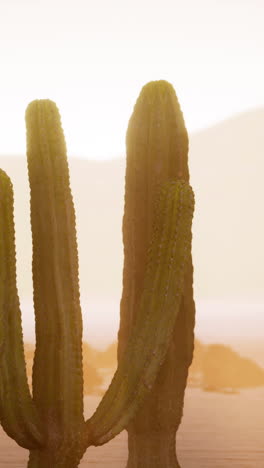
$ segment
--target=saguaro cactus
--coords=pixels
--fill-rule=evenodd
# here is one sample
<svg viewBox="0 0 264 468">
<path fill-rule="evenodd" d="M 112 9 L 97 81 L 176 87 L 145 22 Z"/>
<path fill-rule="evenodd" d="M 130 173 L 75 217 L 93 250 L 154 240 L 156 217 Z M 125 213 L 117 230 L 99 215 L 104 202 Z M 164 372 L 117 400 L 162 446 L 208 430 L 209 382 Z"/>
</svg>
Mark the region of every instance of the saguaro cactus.
<svg viewBox="0 0 264 468">
<path fill-rule="evenodd" d="M 188 136 L 185 128 L 183 116 L 173 87 L 167 81 L 155 81 L 144 86 L 137 101 L 129 123 L 127 134 L 127 158 L 125 192 L 125 209 L 123 222 L 124 259 L 123 282 L 123 294 L 121 302 L 118 356 L 121 359 L 135 321 L 137 320 L 138 306 L 142 293 L 147 262 L 147 249 L 151 236 L 154 213 L 154 200 L 161 184 L 167 181 L 180 179 L 187 184 L 189 180 L 188 159 Z M 127 468 L 174 468 L 180 466 L 176 456 L 175 441 L 176 432 L 182 417 L 184 394 L 187 376 L 193 353 L 195 308 L 192 289 L 193 273 L 191 251 L 189 251 L 185 270 L 184 287 L 181 297 L 180 309 L 164 364 L 161 368 L 151 392 L 136 416 L 128 426 L 128 437 L 129 455 Z"/>
<path fill-rule="evenodd" d="M 148 255 L 144 255 L 145 267 L 141 297 L 137 302 L 138 314 L 124 346 L 117 370 L 107 391 L 93 416 L 85 422 L 83 415 L 82 336 L 82 321 L 79 297 L 77 244 L 76 239 L 74 207 L 70 187 L 65 142 L 56 105 L 47 99 L 31 102 L 26 112 L 28 169 L 31 195 L 31 220 L 33 243 L 33 258 L 32 263 L 36 328 L 36 347 L 34 359 L 32 380 L 33 394 L 29 392 L 25 366 L 20 309 L 16 284 L 15 251 L 15 240 L 13 216 L 13 194 L 11 181 L 4 172 L 0 171 L 0 343 L 1 350 L 0 371 L 0 417 L 3 428 L 18 444 L 30 450 L 28 468 L 76 468 L 88 446 L 104 444 L 126 427 L 151 389 L 167 352 L 179 310 L 184 286 L 184 277 L 191 247 L 191 226 L 193 210 L 193 193 L 187 182 L 170 181 L 162 185 L 156 195 L 152 233 L 149 237 Z"/>
</svg>

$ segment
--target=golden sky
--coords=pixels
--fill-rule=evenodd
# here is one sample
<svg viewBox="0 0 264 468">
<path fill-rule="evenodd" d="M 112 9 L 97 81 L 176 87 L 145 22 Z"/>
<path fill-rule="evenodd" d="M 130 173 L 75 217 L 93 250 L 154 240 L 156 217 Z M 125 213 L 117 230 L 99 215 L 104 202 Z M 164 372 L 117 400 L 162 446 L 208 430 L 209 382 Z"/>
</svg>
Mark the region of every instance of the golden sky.
<svg viewBox="0 0 264 468">
<path fill-rule="evenodd" d="M 264 0 L 33 0 L 0 0 L 0 55 L 1 59 L 0 92 L 0 155 L 13 154 L 25 155 L 26 147 L 24 116 L 27 105 L 33 99 L 49 98 L 55 101 L 60 109 L 69 155 L 97 159 L 106 159 L 125 155 L 125 135 L 128 121 L 141 88 L 149 80 L 166 79 L 172 83 L 180 100 L 188 130 L 192 132 L 207 127 L 236 113 L 264 106 L 264 62 L 263 58 L 264 42 Z M 98 322 L 97 333 L 101 333 L 102 310 L 108 310 L 110 318 L 106 328 L 116 327 L 119 319 L 118 304 L 119 299 L 107 308 L 96 299 L 86 307 L 90 311 L 95 309 Z M 220 328 L 223 307 L 219 305 L 219 321 L 216 307 L 212 322 L 211 305 L 210 310 L 204 320 L 208 325 L 208 335 Z M 226 312 L 236 320 L 239 327 L 250 333 L 248 318 L 241 324 L 241 313 L 230 307 Z M 253 321 L 262 332 L 257 317 L 263 317 L 263 305 L 257 305 Z M 33 313 L 29 318 L 33 329 Z M 203 304 L 201 310 L 207 311 Z"/>
<path fill-rule="evenodd" d="M 105 159 L 123 155 L 125 150 L 125 134 L 128 120 L 141 87 L 149 80 L 166 79 L 174 85 L 184 113 L 188 130 L 193 131 L 209 126 L 235 113 L 249 109 L 264 106 L 264 63 L 263 59 L 264 41 L 264 0 L 132 0 L 0 0 L 0 52 L 1 60 L 0 123 L 1 127 L 0 154 L 25 154 L 25 138 L 24 115 L 27 104 L 33 99 L 48 98 L 55 100 L 60 110 L 67 141 L 69 155 L 85 157 L 92 159 Z"/>
</svg>

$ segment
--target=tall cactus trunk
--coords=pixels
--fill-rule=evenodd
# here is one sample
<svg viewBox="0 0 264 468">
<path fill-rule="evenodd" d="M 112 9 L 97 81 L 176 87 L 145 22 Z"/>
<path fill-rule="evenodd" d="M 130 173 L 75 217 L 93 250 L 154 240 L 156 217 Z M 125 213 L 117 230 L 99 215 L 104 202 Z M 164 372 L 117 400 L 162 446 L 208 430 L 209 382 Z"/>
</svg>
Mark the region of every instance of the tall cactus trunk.
<svg viewBox="0 0 264 468">
<path fill-rule="evenodd" d="M 188 159 L 188 138 L 183 118 L 173 87 L 165 81 L 150 82 L 143 87 L 130 120 L 127 135 L 127 163 L 125 187 L 125 209 L 123 222 L 124 259 L 123 282 L 123 292 L 120 310 L 120 320 L 118 358 L 121 358 L 136 318 L 137 306 L 141 294 L 146 265 L 146 256 L 152 228 L 155 200 L 159 186 L 166 181 L 181 179 L 189 182 Z M 176 454 L 175 443 L 176 433 L 182 418 L 184 395 L 189 366 L 192 360 L 194 341 L 194 327 L 195 307 L 193 299 L 193 271 L 191 254 L 189 255 L 184 278 L 184 291 L 181 298 L 180 311 L 175 324 L 173 335 L 165 360 L 147 400 L 127 428 L 129 455 L 127 468 L 176 468 L 180 467 Z"/>
<path fill-rule="evenodd" d="M 51 101 L 34 101 L 27 108 L 27 157 L 31 196 L 31 220 L 33 243 L 33 255 L 32 264 L 36 326 L 36 348 L 34 357 L 32 383 L 33 387 L 33 397 L 41 418 L 44 431 L 47 435 L 45 450 L 35 450 L 30 454 L 29 467 L 55 466 L 56 453 L 59 447 L 69 448 L 76 441 L 76 433 L 84 426 L 83 409 L 82 338 L 82 320 L 79 296 L 78 271 L 78 262 L 74 208 L 69 181 L 69 172 L 66 154 L 66 147 L 58 111 Z"/>
</svg>

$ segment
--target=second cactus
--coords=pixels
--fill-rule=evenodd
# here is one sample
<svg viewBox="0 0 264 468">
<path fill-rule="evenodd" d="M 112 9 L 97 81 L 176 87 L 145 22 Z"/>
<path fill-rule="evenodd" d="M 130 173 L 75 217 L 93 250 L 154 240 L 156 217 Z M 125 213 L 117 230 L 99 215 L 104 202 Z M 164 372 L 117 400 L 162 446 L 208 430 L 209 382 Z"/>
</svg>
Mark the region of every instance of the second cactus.
<svg viewBox="0 0 264 468">
<path fill-rule="evenodd" d="M 151 239 L 156 197 L 161 185 L 168 181 L 179 181 L 187 186 L 189 181 L 188 156 L 188 137 L 182 113 L 173 87 L 168 82 L 160 80 L 148 83 L 141 91 L 129 123 L 127 134 L 127 157 L 125 195 L 125 209 L 123 223 L 124 257 L 123 284 L 123 293 L 121 303 L 121 315 L 118 352 L 121 359 L 132 329 L 137 319 L 139 302 L 142 295 L 147 262 L 147 247 Z M 127 468 L 175 468 L 180 466 L 176 455 L 175 442 L 176 433 L 182 417 L 184 394 L 188 372 L 188 368 L 192 361 L 194 341 L 195 304 L 193 298 L 193 271 L 190 244 L 186 251 L 186 261 L 184 269 L 184 286 L 180 296 L 180 307 L 170 341 L 166 357 L 151 391 L 142 407 L 128 426 L 128 437 L 129 455 Z M 162 304 L 165 314 L 168 306 L 157 301 L 153 306 L 153 311 Z M 175 284 L 174 295 L 178 292 Z"/>
</svg>

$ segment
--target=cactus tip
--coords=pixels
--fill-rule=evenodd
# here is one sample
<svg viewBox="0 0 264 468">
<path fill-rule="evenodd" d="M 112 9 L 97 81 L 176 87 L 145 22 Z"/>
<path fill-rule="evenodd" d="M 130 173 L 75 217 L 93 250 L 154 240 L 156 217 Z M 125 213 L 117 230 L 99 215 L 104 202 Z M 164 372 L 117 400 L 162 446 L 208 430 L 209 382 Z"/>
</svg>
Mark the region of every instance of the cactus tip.
<svg viewBox="0 0 264 468">
<path fill-rule="evenodd" d="M 158 80 L 154 81 L 151 81 L 144 85 L 141 91 L 140 95 L 142 98 L 146 98 L 152 102 L 157 96 L 161 99 L 163 99 L 173 95 L 175 98 L 175 91 L 172 84 L 165 80 Z"/>
<path fill-rule="evenodd" d="M 55 102 L 49 99 L 37 99 L 30 102 L 27 107 L 26 110 L 25 114 L 26 120 L 30 117 L 29 116 L 33 115 L 37 112 L 43 109 L 43 110 L 47 111 L 51 111 L 59 115 L 59 111 Z"/>
</svg>

